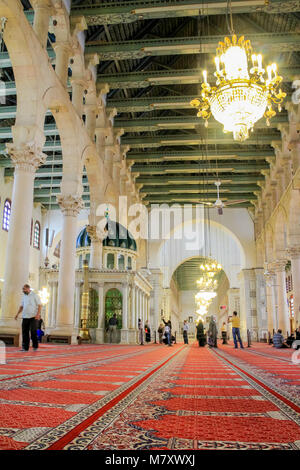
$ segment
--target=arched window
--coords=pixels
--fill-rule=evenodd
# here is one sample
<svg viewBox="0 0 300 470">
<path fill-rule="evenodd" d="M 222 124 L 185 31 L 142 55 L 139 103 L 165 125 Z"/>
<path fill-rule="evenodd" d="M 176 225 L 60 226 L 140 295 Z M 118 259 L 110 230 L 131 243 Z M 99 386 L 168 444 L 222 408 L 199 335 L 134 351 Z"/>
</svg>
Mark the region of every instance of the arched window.
<svg viewBox="0 0 300 470">
<path fill-rule="evenodd" d="M 124 255 L 120 255 L 119 253 L 118 258 L 118 269 L 120 270 L 124 270 L 125 268 L 125 264 Z"/>
<path fill-rule="evenodd" d="M 37 221 L 36 220 L 34 227 L 34 234 L 33 243 L 33 247 L 39 249 L 40 247 L 40 223 Z"/>
<path fill-rule="evenodd" d="M 130 257 L 128 257 L 128 260 L 127 269 L 131 270 L 132 268 L 132 258 Z"/>
<path fill-rule="evenodd" d="M 6 199 L 4 204 L 3 215 L 3 222 L 2 226 L 3 230 L 8 231 L 9 231 L 10 218 L 11 212 L 11 203 L 10 199 Z"/>
<path fill-rule="evenodd" d="M 107 268 L 110 269 L 114 269 L 114 254 L 109 253 L 107 256 Z"/>
</svg>

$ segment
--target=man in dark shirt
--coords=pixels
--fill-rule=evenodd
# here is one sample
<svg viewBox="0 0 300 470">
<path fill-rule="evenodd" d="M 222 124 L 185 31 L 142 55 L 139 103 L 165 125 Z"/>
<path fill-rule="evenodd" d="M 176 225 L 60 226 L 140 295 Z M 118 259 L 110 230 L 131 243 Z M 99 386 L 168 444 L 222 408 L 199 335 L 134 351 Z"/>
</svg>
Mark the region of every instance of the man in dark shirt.
<svg viewBox="0 0 300 470">
<path fill-rule="evenodd" d="M 114 343 L 116 339 L 117 320 L 117 317 L 115 313 L 109 320 L 108 324 L 108 328 L 110 343 Z"/>
</svg>

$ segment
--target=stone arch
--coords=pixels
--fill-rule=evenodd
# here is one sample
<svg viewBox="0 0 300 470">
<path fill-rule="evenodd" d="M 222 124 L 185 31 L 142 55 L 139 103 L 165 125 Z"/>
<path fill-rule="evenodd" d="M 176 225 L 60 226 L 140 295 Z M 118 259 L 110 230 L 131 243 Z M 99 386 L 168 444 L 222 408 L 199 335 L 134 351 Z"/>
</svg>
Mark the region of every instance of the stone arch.
<svg viewBox="0 0 300 470">
<path fill-rule="evenodd" d="M 34 34 L 24 15 L 21 2 L 2 1 L 0 7 L 0 15 L 7 18 L 3 37 L 11 60 L 16 85 L 18 100 L 15 124 L 12 128 L 13 139 L 18 148 L 33 141 L 40 152 L 45 140 L 43 127 L 44 117 L 46 110 L 43 102 L 41 98 L 44 91 L 45 82 L 41 80 L 40 65 L 38 59 L 38 55 L 32 47 L 27 35 Z"/>
<path fill-rule="evenodd" d="M 164 277 L 164 287 L 169 287 L 173 273 L 178 266 L 184 261 L 192 258 L 196 256 L 201 256 L 211 258 L 221 264 L 228 278 L 231 287 L 237 287 L 239 283 L 237 276 L 240 271 L 246 267 L 246 254 L 240 242 L 234 234 L 228 229 L 217 222 L 211 221 L 211 228 L 210 233 L 211 241 L 211 245 L 210 249 L 206 246 L 190 248 L 189 244 L 190 240 L 172 238 L 161 242 L 158 249 L 159 253 L 160 266 L 162 266 Z M 203 223 L 203 221 L 198 220 L 194 220 L 188 223 Z M 176 227 L 173 232 L 174 235 L 180 227 Z"/>
<path fill-rule="evenodd" d="M 59 132 L 63 158 L 63 167 L 62 190 L 64 193 L 82 195 L 82 178 L 83 166 L 82 155 L 85 144 L 82 140 L 81 136 L 74 133 L 74 129 L 76 129 L 78 116 L 69 111 L 68 107 L 60 104 L 64 102 L 64 98 L 59 95 L 63 92 L 62 88 L 60 91 L 57 87 L 50 87 L 44 93 L 43 98 L 46 108 L 51 110 Z"/>
<path fill-rule="evenodd" d="M 287 221 L 287 237 L 289 247 L 300 246 L 300 194 L 299 190 L 291 190 L 290 198 L 287 209 L 288 214 Z"/>
</svg>

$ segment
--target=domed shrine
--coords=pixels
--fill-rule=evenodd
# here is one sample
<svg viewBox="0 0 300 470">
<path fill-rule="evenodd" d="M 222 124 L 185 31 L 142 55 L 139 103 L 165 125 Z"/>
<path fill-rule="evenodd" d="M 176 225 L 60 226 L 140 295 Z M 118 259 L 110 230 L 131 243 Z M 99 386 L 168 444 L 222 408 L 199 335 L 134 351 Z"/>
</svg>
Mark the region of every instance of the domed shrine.
<svg viewBox="0 0 300 470">
<path fill-rule="evenodd" d="M 95 228 L 88 225 L 83 227 L 77 236 L 76 243 L 75 297 L 74 320 L 74 335 L 79 335 L 82 324 L 82 300 L 84 277 L 83 271 L 84 262 L 88 263 L 88 272 L 89 300 L 87 326 L 92 342 L 99 343 L 107 342 L 122 343 L 136 343 L 138 339 L 138 319 L 142 318 L 143 324 L 150 318 L 150 294 L 152 287 L 144 275 L 137 268 L 137 262 L 138 250 L 136 241 L 123 225 L 109 220 L 105 226 L 106 236 L 102 241 L 96 236 Z M 50 335 L 56 326 L 56 311 L 58 276 L 58 269 L 43 268 L 44 284 L 48 286 L 52 301 L 46 307 L 46 333 Z M 112 336 L 109 330 L 109 320 L 116 315 L 116 327 Z"/>
</svg>

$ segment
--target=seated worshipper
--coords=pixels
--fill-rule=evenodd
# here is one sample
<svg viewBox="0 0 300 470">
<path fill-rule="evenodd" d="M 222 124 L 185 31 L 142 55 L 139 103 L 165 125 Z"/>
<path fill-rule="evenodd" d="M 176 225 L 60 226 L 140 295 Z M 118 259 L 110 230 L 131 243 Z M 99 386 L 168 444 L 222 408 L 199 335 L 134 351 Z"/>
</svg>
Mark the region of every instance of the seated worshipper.
<svg viewBox="0 0 300 470">
<path fill-rule="evenodd" d="M 291 333 L 290 336 L 289 335 L 286 341 L 286 344 L 291 348 L 294 341 L 295 341 L 295 337 L 293 333 Z"/>
<path fill-rule="evenodd" d="M 286 343 L 282 334 L 282 330 L 280 329 L 278 329 L 278 332 L 274 334 L 273 339 L 273 343 L 274 347 L 278 349 L 279 348 L 287 348 L 289 347 Z"/>
</svg>

